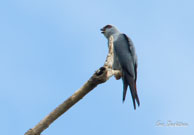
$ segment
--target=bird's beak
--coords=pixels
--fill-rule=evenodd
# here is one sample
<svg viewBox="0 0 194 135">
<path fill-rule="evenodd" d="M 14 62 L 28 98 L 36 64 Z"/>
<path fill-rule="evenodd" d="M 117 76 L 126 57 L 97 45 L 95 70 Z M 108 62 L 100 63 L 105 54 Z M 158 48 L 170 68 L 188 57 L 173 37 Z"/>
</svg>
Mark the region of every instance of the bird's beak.
<svg viewBox="0 0 194 135">
<path fill-rule="evenodd" d="M 100 29 L 102 34 L 106 33 L 105 32 L 105 29 L 103 28 Z"/>
</svg>

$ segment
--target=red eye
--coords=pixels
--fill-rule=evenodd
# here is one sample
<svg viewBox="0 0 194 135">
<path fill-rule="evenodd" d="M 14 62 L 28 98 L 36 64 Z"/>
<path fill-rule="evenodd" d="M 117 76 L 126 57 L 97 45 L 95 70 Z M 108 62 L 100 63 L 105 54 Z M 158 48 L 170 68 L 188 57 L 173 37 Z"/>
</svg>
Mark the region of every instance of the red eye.
<svg viewBox="0 0 194 135">
<path fill-rule="evenodd" d="M 112 26 L 111 25 L 107 25 L 105 26 L 101 29 L 102 33 L 105 33 L 106 29 L 112 28 Z"/>
<path fill-rule="evenodd" d="M 112 26 L 110 25 L 106 25 L 105 28 L 112 28 Z"/>
</svg>

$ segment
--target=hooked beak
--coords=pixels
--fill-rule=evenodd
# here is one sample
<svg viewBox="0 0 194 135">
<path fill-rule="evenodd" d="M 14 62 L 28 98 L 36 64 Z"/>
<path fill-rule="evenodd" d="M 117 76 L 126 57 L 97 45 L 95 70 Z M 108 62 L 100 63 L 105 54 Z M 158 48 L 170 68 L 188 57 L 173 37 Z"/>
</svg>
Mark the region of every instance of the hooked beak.
<svg viewBox="0 0 194 135">
<path fill-rule="evenodd" d="M 106 33 L 105 32 L 105 29 L 103 28 L 100 29 L 102 34 Z"/>
</svg>

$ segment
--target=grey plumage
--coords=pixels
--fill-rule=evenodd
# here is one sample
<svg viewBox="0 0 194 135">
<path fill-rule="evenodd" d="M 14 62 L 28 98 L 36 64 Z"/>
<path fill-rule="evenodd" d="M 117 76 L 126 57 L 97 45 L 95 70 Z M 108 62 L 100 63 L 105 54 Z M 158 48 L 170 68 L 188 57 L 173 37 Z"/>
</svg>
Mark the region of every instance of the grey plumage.
<svg viewBox="0 0 194 135">
<path fill-rule="evenodd" d="M 114 39 L 114 43 L 113 41 L 114 47 L 114 56 L 113 69 L 116 70 L 121 70 L 122 72 L 123 90 L 123 101 L 124 103 L 127 91 L 128 85 L 130 88 L 131 94 L 133 102 L 134 108 L 135 109 L 136 109 L 136 105 L 135 100 L 137 103 L 139 107 L 140 103 L 137 93 L 136 83 L 137 77 L 137 58 L 134 46 L 130 38 L 126 37 L 128 36 L 124 34 L 119 32 L 117 28 L 111 25 L 107 25 L 101 29 L 102 33 L 104 34 L 107 39 L 112 35 Z"/>
</svg>

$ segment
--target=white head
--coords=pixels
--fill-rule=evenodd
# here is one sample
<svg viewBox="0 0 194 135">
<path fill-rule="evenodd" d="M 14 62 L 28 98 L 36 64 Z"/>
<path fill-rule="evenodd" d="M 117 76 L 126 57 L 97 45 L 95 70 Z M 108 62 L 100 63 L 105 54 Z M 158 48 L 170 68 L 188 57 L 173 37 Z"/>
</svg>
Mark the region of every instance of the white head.
<svg viewBox="0 0 194 135">
<path fill-rule="evenodd" d="M 107 25 L 105 26 L 101 29 L 100 29 L 102 34 L 104 34 L 104 36 L 108 39 L 111 35 L 115 34 L 120 33 L 116 27 L 111 25 Z"/>
</svg>

